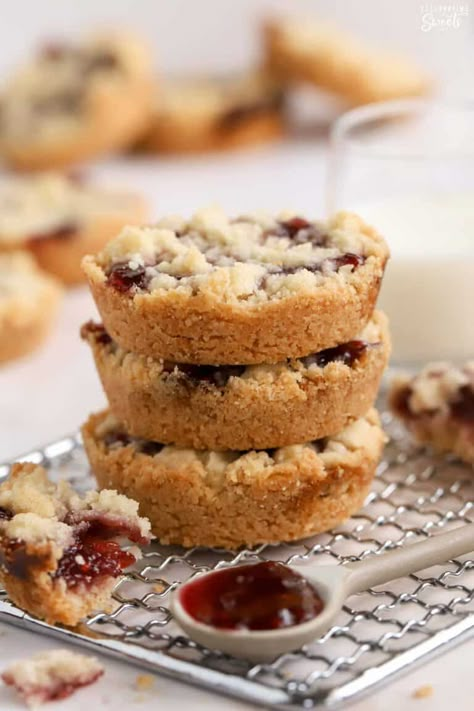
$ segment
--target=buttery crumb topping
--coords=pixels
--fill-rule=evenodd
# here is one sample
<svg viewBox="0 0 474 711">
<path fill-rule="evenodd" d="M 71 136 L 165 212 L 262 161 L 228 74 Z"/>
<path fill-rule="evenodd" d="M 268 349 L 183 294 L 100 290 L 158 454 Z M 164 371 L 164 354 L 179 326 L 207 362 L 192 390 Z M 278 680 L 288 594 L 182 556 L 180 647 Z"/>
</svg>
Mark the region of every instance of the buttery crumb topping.
<svg viewBox="0 0 474 711">
<path fill-rule="evenodd" d="M 273 299 L 279 299 L 303 292 L 310 292 L 327 280 L 336 284 L 343 282 L 351 283 L 359 271 L 370 265 L 382 269 L 389 252 L 383 240 L 356 215 L 340 213 L 328 221 L 309 221 L 290 212 L 275 216 L 260 214 L 230 218 L 219 208 L 208 208 L 198 212 L 188 221 L 175 217 L 166 218 L 149 227 L 127 227 L 95 258 L 85 258 L 84 267 L 90 273 L 99 271 L 110 287 L 133 296 L 152 294 L 163 295 L 172 290 L 183 295 L 201 294 L 220 301 L 256 304 Z"/>
</svg>

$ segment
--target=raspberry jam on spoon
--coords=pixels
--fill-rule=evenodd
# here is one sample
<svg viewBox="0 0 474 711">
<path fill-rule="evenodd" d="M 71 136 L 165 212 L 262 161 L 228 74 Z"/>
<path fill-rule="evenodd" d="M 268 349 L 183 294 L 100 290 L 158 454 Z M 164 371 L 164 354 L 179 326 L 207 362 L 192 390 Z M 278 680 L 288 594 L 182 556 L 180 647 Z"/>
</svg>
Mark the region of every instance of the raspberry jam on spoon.
<svg viewBox="0 0 474 711">
<path fill-rule="evenodd" d="M 196 643 L 254 662 L 270 661 L 282 654 L 299 648 L 323 635 L 336 619 L 347 597 L 354 594 L 470 552 L 474 550 L 474 523 L 462 525 L 448 532 L 434 535 L 423 541 L 380 554 L 375 554 L 348 565 L 322 565 L 317 562 L 297 566 L 268 562 L 251 565 L 235 566 L 201 575 L 183 584 L 173 595 L 170 608 L 176 622 Z"/>
<path fill-rule="evenodd" d="M 217 628 L 230 629 L 265 630 L 284 628 L 304 622 L 318 615 L 323 608 L 323 601 L 313 586 L 301 575 L 285 565 L 275 562 L 263 562 L 261 563 L 227 568 L 208 576 L 202 576 L 186 586 L 181 597 L 181 602 L 188 614 L 198 621 Z"/>
</svg>

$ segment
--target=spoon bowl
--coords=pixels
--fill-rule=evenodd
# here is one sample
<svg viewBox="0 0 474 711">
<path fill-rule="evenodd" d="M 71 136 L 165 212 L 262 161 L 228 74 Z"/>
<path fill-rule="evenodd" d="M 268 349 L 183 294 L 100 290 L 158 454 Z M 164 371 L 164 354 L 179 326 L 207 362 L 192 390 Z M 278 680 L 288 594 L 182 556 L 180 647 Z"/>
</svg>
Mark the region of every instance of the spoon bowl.
<svg viewBox="0 0 474 711">
<path fill-rule="evenodd" d="M 360 561 L 344 566 L 337 565 L 323 566 L 313 563 L 307 566 L 287 566 L 293 571 L 304 576 L 324 603 L 321 612 L 311 619 L 294 625 L 265 630 L 241 629 L 226 629 L 201 622 L 189 614 L 182 602 L 183 591 L 197 581 L 197 577 L 184 584 L 174 592 L 171 601 L 171 611 L 176 622 L 194 641 L 210 649 L 216 649 L 238 658 L 243 658 L 252 662 L 269 662 L 284 653 L 293 651 L 323 635 L 334 621 L 347 597 L 353 594 L 470 552 L 474 550 L 474 523 L 458 527 L 453 530 L 430 537 L 426 540 L 384 553 L 371 555 Z M 208 576 L 219 575 L 219 571 L 202 574 Z"/>
<path fill-rule="evenodd" d="M 349 570 L 341 566 L 333 565 L 329 566 L 320 566 L 304 577 L 312 584 L 323 601 L 324 605 L 322 612 L 311 620 L 296 625 L 272 630 L 226 629 L 214 627 L 196 620 L 186 610 L 182 603 L 180 594 L 184 586 L 174 592 L 170 608 L 176 622 L 194 641 L 210 649 L 217 649 L 237 658 L 241 658 L 254 662 L 267 662 L 286 652 L 290 652 L 312 641 L 323 634 L 328 629 L 341 608 L 346 596 L 344 582 L 349 577 Z M 289 566 L 294 571 L 301 574 L 301 567 Z"/>
</svg>

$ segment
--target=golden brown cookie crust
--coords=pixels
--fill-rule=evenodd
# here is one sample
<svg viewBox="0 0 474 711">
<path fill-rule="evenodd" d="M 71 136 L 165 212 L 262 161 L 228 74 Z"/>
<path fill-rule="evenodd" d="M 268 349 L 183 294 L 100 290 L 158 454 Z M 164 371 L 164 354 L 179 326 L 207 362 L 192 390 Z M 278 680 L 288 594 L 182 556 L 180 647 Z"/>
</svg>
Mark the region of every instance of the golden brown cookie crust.
<svg viewBox="0 0 474 711">
<path fill-rule="evenodd" d="M 8 573 L 0 565 L 0 581 L 12 603 L 21 609 L 49 624 L 61 624 L 74 627 L 85 617 L 95 611 L 112 611 L 115 605 L 110 596 L 117 581 L 113 579 L 104 583 L 97 589 L 89 589 L 86 594 L 77 594 L 68 590 L 63 580 L 54 580 L 49 573 L 56 567 L 50 565 L 45 558 L 42 567 L 37 569 L 30 585 L 25 585 L 25 581 Z"/>
<path fill-rule="evenodd" d="M 275 110 L 268 111 L 259 115 L 246 117 L 225 129 L 221 129 L 214 127 L 195 125 L 184 126 L 182 123 L 176 124 L 172 121 L 151 121 L 145 138 L 140 143 L 140 148 L 153 153 L 194 153 L 237 149 L 269 142 L 281 138 L 285 133 L 286 123 L 280 112 Z"/>
<path fill-rule="evenodd" d="M 370 487 L 385 439 L 376 411 L 371 409 L 366 417 L 355 421 L 333 440 L 328 440 L 322 453 L 305 444 L 268 452 L 246 452 L 229 463 L 229 454 L 203 453 L 174 447 L 165 449 L 153 456 L 138 451 L 133 443 L 116 446 L 105 444 L 104 437 L 111 421 L 107 412 L 92 415 L 82 429 L 85 448 L 100 487 L 113 487 L 139 500 L 141 513 L 150 519 L 153 532 L 162 542 L 190 546 L 221 546 L 231 548 L 262 543 L 274 543 L 299 539 L 327 530 L 345 520 L 361 507 Z"/>
<path fill-rule="evenodd" d="M 28 354 L 40 346 L 50 332 L 58 310 L 62 294 L 62 290 L 56 280 L 39 270 L 27 253 L 13 252 L 15 253 L 0 255 L 0 275 L 2 263 L 7 264 L 6 268 L 18 272 L 19 278 L 27 280 L 23 287 L 20 283 L 18 293 L 13 293 L 0 299 L 0 364 Z M 1 275 L 0 277 L 0 296 L 1 292 Z M 33 286 L 31 292 L 29 284 Z"/>
<path fill-rule="evenodd" d="M 283 82 L 307 82 L 337 95 L 354 106 L 380 101 L 427 94 L 431 87 L 431 81 L 417 66 L 401 57 L 387 55 L 379 51 L 373 51 L 356 42 L 351 36 L 330 27 L 276 19 L 266 23 L 264 30 L 267 69 Z"/>
<path fill-rule="evenodd" d="M 231 377 L 224 387 L 199 381 L 194 383 L 179 371 L 163 373 L 163 362 L 124 351 L 112 343 L 108 343 L 106 333 L 87 326 L 83 327 L 82 334 L 92 348 L 97 369 L 112 410 L 131 436 L 198 449 L 263 449 L 310 441 L 335 434 L 346 426 L 351 419 L 362 416 L 373 404 L 382 374 L 388 360 L 390 347 L 387 320 L 382 312 L 376 312 L 361 336 L 369 345 L 363 354 L 352 366 L 334 361 L 323 367 L 304 368 L 300 362 L 292 368 L 287 364 L 247 368 L 243 377 Z"/>
<path fill-rule="evenodd" d="M 371 252 L 363 264 L 343 278 L 329 278 L 314 288 L 298 291 L 288 296 L 259 303 L 233 302 L 221 300 L 208 291 L 191 295 L 177 289 L 131 295 L 121 293 L 107 284 L 107 277 L 98 257 L 86 256 L 82 264 L 97 306 L 107 330 L 122 348 L 151 357 L 196 364 L 244 364 L 277 363 L 289 357 L 296 358 L 344 343 L 354 338 L 363 328 L 373 312 L 388 255 L 388 249 L 382 237 L 355 215 L 339 212 L 330 222 L 331 229 L 342 230 L 348 228 L 361 234 L 370 242 Z"/>
</svg>

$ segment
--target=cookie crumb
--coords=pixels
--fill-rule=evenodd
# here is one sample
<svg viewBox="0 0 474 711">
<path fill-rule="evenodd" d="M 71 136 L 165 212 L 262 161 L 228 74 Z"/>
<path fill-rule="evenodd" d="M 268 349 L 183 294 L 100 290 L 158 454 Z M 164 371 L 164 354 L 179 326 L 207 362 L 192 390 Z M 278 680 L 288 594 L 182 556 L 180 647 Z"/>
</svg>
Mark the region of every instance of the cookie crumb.
<svg viewBox="0 0 474 711">
<path fill-rule="evenodd" d="M 161 583 L 162 582 L 158 582 L 154 584 L 153 584 L 152 588 L 154 592 L 158 593 L 162 593 L 166 588 L 165 584 Z"/>
<path fill-rule="evenodd" d="M 53 700 L 66 698 L 82 687 L 93 683 L 103 675 L 104 669 L 96 658 L 75 653 L 62 649 L 42 652 L 32 657 L 14 663 L 2 673 L 1 678 L 5 684 L 14 688 L 26 705 L 30 708 L 35 708 L 42 704 Z"/>
<path fill-rule="evenodd" d="M 154 686 L 155 680 L 153 676 L 148 674 L 141 674 L 136 677 L 135 684 L 136 689 L 140 691 L 145 691 L 149 690 Z"/>
<path fill-rule="evenodd" d="M 412 697 L 416 699 L 422 699 L 431 697 L 433 695 L 434 691 L 433 687 L 430 685 L 424 685 L 415 690 L 412 694 Z"/>
</svg>

